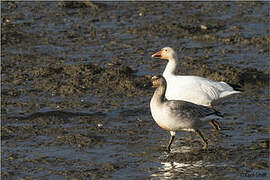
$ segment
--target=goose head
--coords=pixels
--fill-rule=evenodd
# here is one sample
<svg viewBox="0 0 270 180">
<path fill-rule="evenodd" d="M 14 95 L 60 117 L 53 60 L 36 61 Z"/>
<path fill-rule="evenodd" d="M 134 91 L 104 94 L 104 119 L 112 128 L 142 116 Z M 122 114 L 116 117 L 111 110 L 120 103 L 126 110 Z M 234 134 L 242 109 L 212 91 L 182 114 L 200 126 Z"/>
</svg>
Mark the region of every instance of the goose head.
<svg viewBox="0 0 270 180">
<path fill-rule="evenodd" d="M 159 75 L 160 76 L 154 76 L 152 77 L 152 81 L 153 87 L 157 88 L 158 87 L 162 86 L 166 86 L 166 81 L 164 77 Z"/>
<path fill-rule="evenodd" d="M 165 60 L 177 59 L 177 56 L 174 50 L 170 47 L 165 47 L 163 48 L 158 52 L 152 55 L 152 58 L 164 59 Z"/>
</svg>

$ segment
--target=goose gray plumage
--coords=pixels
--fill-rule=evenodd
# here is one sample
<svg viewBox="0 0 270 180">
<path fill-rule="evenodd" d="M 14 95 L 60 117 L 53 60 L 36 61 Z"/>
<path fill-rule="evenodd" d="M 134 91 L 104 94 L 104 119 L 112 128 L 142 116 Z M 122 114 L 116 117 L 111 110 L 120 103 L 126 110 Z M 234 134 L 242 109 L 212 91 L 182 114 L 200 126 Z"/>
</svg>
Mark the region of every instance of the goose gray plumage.
<svg viewBox="0 0 270 180">
<path fill-rule="evenodd" d="M 202 134 L 199 129 L 210 121 L 216 124 L 215 119 L 222 117 L 221 113 L 215 110 L 215 109 L 185 101 L 179 100 L 166 100 L 165 95 L 167 86 L 165 78 L 162 76 L 153 76 L 152 81 L 153 87 L 157 87 L 151 99 L 150 103 L 150 107 L 152 116 L 155 121 L 161 128 L 165 130 L 170 131 L 171 137 L 168 145 L 166 150 L 170 151 L 170 147 L 174 139 L 175 135 L 177 131 L 183 131 L 196 132 L 200 137 L 204 144 L 203 149 L 207 150 L 207 142 Z"/>
</svg>

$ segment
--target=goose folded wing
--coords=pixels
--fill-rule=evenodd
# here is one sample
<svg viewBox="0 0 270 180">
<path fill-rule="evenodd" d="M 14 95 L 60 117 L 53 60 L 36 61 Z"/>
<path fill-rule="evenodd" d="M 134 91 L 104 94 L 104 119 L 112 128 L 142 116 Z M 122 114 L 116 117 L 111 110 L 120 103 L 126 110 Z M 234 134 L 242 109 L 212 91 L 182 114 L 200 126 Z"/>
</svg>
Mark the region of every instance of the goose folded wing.
<svg viewBox="0 0 270 180">
<path fill-rule="evenodd" d="M 184 114 L 190 115 L 194 117 L 198 117 L 200 118 L 212 115 L 214 114 L 218 116 L 223 117 L 220 112 L 219 112 L 214 109 L 209 108 L 205 106 L 194 104 L 186 101 L 182 101 L 170 100 L 171 101 L 167 101 L 166 104 L 170 109 L 172 112 L 181 114 L 185 115 Z"/>
</svg>

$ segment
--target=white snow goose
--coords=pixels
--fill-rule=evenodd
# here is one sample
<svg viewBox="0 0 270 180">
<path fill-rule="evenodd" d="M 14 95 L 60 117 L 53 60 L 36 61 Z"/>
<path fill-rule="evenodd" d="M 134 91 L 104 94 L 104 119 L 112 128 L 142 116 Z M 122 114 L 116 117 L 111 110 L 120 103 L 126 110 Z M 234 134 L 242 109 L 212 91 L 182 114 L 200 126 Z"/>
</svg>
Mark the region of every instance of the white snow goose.
<svg viewBox="0 0 270 180">
<path fill-rule="evenodd" d="M 212 103 L 213 101 L 233 94 L 240 93 L 239 86 L 235 85 L 235 89 L 227 83 L 220 81 L 221 82 L 212 81 L 212 80 L 197 76 L 184 76 L 176 75 L 175 73 L 177 65 L 177 61 L 178 59 L 177 55 L 173 49 L 169 47 L 164 47 L 158 52 L 152 55 L 153 58 L 157 58 L 161 59 L 168 60 L 168 62 L 164 72 L 163 71 L 163 76 L 167 82 L 167 90 L 165 96 L 168 100 L 182 100 L 205 106 L 212 107 Z"/>
</svg>

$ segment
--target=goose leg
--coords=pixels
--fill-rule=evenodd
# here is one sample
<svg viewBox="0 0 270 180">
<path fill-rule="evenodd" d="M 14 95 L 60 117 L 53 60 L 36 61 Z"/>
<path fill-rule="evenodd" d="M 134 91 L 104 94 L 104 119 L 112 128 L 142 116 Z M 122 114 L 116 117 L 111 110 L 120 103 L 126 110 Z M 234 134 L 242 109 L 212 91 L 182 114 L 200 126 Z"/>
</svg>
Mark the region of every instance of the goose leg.
<svg viewBox="0 0 270 180">
<path fill-rule="evenodd" d="M 176 136 L 171 136 L 170 139 L 169 143 L 167 147 L 167 151 L 170 152 L 171 149 L 170 148 L 171 145 L 175 137 Z"/>
<path fill-rule="evenodd" d="M 167 150 L 169 153 L 171 149 L 170 148 L 171 145 L 175 137 L 175 133 L 176 134 L 174 131 L 170 131 L 171 136 L 169 142 L 167 146 Z"/>
<path fill-rule="evenodd" d="M 220 124 L 215 120 L 210 120 L 209 122 L 212 127 L 216 130 L 220 130 L 221 128 L 220 129 Z"/>
<path fill-rule="evenodd" d="M 207 151 L 208 143 L 202 134 L 197 128 L 195 131 L 200 137 L 204 144 L 203 148 L 205 151 L 206 149 Z"/>
</svg>

